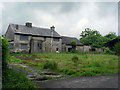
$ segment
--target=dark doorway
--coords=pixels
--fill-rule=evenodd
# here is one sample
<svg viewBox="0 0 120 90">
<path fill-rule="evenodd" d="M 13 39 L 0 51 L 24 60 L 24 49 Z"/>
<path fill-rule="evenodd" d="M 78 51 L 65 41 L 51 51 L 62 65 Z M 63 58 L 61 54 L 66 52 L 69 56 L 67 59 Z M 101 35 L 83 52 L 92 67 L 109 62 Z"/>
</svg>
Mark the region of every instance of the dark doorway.
<svg viewBox="0 0 120 90">
<path fill-rule="evenodd" d="M 68 52 L 71 52 L 72 48 L 68 48 Z"/>
</svg>

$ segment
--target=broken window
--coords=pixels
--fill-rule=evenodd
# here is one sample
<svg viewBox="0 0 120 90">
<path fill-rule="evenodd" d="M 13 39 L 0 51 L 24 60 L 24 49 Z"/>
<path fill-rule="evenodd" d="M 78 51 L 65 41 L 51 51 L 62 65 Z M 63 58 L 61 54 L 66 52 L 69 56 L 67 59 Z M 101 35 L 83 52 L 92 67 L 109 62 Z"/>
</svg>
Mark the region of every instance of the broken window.
<svg viewBox="0 0 120 90">
<path fill-rule="evenodd" d="M 28 40 L 28 36 L 24 35 L 20 35 L 20 40 Z"/>
<path fill-rule="evenodd" d="M 53 38 L 54 41 L 59 41 L 59 38 Z"/>
<path fill-rule="evenodd" d="M 27 49 L 27 44 L 21 44 L 21 49 Z"/>
</svg>

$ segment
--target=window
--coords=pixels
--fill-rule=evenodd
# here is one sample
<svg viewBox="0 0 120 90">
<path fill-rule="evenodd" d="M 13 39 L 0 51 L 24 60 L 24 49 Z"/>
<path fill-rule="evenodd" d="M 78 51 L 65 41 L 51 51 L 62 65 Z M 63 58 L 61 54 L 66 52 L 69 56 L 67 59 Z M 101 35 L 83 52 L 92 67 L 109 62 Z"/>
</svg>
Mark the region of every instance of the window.
<svg viewBox="0 0 120 90">
<path fill-rule="evenodd" d="M 9 48 L 12 49 L 14 49 L 14 44 L 10 44 Z"/>
<path fill-rule="evenodd" d="M 40 49 L 42 49 L 42 44 L 38 43 L 39 50 Z"/>
<path fill-rule="evenodd" d="M 27 44 L 21 44 L 21 49 L 27 49 Z"/>
<path fill-rule="evenodd" d="M 59 38 L 53 38 L 54 41 L 59 41 Z"/>
<path fill-rule="evenodd" d="M 20 35 L 20 40 L 28 40 L 28 36 L 24 35 Z"/>
</svg>

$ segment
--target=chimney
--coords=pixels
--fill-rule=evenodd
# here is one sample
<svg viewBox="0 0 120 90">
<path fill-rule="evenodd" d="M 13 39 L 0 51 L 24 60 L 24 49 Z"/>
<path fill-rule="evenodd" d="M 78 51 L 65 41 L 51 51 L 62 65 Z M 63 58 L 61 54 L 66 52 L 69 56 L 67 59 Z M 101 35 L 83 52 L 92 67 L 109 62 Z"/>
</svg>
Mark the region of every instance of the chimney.
<svg viewBox="0 0 120 90">
<path fill-rule="evenodd" d="M 26 22 L 26 26 L 28 27 L 32 27 L 32 23 Z"/>
<path fill-rule="evenodd" d="M 18 24 L 16 24 L 16 29 L 18 29 Z"/>
<path fill-rule="evenodd" d="M 55 27 L 53 26 L 50 27 L 51 30 L 55 30 Z"/>
</svg>

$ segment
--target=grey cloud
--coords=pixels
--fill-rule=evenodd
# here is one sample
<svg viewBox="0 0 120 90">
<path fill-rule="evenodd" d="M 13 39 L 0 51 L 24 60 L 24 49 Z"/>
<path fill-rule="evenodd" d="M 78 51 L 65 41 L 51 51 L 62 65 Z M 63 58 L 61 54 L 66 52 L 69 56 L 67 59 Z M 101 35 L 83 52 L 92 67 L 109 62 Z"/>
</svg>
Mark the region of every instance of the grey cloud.
<svg viewBox="0 0 120 90">
<path fill-rule="evenodd" d="M 9 23 L 14 23 L 23 24 L 27 21 L 33 22 L 32 23 L 36 26 L 38 26 L 49 27 L 49 26 L 54 24 L 56 27 L 57 32 L 58 32 L 62 35 L 75 36 L 79 38 L 79 35 L 82 30 L 84 30 L 84 28 L 89 27 L 93 29 L 99 30 L 102 35 L 106 34 L 109 32 L 113 31 L 117 32 L 117 22 L 115 22 L 117 19 L 117 3 L 113 2 L 109 3 L 104 2 L 100 3 L 88 3 L 83 2 L 79 3 L 75 2 L 53 2 L 39 2 L 31 3 L 33 2 L 25 3 L 26 2 L 22 3 L 23 2 L 17 3 L 19 2 L 15 3 L 4 3 L 4 7 L 2 16 L 3 26 L 3 32 L 4 34 Z"/>
</svg>

